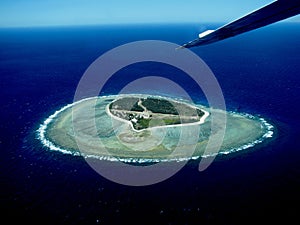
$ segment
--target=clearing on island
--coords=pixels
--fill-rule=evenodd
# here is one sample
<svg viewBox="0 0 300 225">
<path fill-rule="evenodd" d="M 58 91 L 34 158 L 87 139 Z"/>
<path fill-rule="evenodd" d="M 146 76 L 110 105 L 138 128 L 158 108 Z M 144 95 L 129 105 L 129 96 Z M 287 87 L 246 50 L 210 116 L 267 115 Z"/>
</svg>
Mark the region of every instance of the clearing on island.
<svg viewBox="0 0 300 225">
<path fill-rule="evenodd" d="M 219 154 L 226 154 L 251 147 L 261 142 L 266 138 L 271 137 L 273 127 L 263 119 L 246 114 L 238 114 L 210 108 L 186 102 L 163 97 L 143 95 L 110 95 L 112 96 L 97 97 L 85 99 L 66 106 L 56 112 L 44 121 L 39 130 L 39 138 L 43 144 L 53 150 L 57 150 L 65 153 L 106 160 L 130 162 L 152 162 L 186 160 L 209 156 L 204 154 L 208 140 L 219 131 L 211 131 L 211 114 L 226 114 L 227 120 L 225 134 Z M 222 121 L 219 121 L 221 130 Z"/>
</svg>

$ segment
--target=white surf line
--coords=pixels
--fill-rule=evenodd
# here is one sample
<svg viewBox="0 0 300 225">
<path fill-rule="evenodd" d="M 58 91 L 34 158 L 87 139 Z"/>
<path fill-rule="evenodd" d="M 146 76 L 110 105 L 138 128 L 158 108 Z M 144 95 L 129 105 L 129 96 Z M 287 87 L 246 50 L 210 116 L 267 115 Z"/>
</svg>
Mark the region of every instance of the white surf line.
<svg viewBox="0 0 300 225">
<path fill-rule="evenodd" d="M 81 100 L 67 105 L 58 110 L 53 114 L 46 118 L 37 131 L 38 135 L 38 139 L 42 142 L 43 145 L 51 150 L 62 152 L 64 154 L 70 154 L 76 156 L 82 156 L 86 158 L 93 158 L 101 160 L 105 160 L 115 162 L 113 161 L 118 161 L 130 163 L 142 163 L 165 162 L 178 162 L 190 160 L 196 160 L 202 157 L 204 158 L 209 157 L 213 157 L 217 155 L 225 155 L 236 152 L 241 151 L 253 147 L 268 138 L 272 138 L 274 133 L 274 126 L 269 123 L 263 118 L 254 116 L 250 114 L 245 113 L 241 113 L 231 112 L 230 113 L 248 117 L 252 119 L 258 119 L 266 130 L 266 132 L 258 139 L 248 143 L 236 148 L 233 148 L 227 151 L 221 151 L 217 153 L 209 155 L 203 155 L 188 157 L 182 157 L 170 159 L 158 159 L 152 158 L 154 159 L 132 158 L 123 158 L 107 156 L 101 156 L 89 154 L 84 154 L 84 153 L 67 150 L 57 146 L 45 137 L 46 130 L 48 126 L 60 113 L 73 106 L 82 102 L 97 98 L 112 98 L 116 99 L 117 95 L 111 95 L 109 96 L 98 96 L 87 98 Z M 202 118 L 204 123 L 206 118 L 209 116 L 209 113 L 201 109 L 205 114 Z M 132 126 L 132 123 L 126 120 L 122 120 L 122 122 L 129 122 Z M 121 120 L 118 116 L 115 118 Z M 128 96 L 127 94 L 123 96 Z M 152 97 L 157 97 L 156 95 Z M 173 124 L 169 126 L 174 126 Z"/>
<path fill-rule="evenodd" d="M 268 138 L 272 138 L 274 133 L 273 128 L 274 130 L 274 126 L 269 123 L 263 118 L 254 116 L 250 114 L 244 113 L 229 112 L 232 114 L 235 114 L 247 117 L 251 119 L 256 119 L 260 121 L 262 129 L 264 128 L 266 131 L 261 137 L 251 142 L 245 144 L 239 147 L 228 149 L 230 150 L 224 151 L 220 151 L 217 153 L 209 155 L 202 155 L 201 157 L 205 158 L 214 156 L 219 155 L 226 155 L 244 150 L 251 148 L 261 143 L 266 139 Z"/>
<path fill-rule="evenodd" d="M 89 97 L 91 98 L 87 98 L 68 104 L 60 109 L 56 111 L 45 120 L 44 121 L 39 127 L 37 131 L 38 135 L 38 139 L 41 141 L 43 145 L 49 148 L 50 150 L 59 151 L 66 154 L 79 155 L 81 155 L 81 153 L 77 152 L 75 152 L 63 149 L 57 146 L 52 142 L 46 138 L 45 133 L 46 135 L 46 130 L 49 124 L 62 112 L 69 108 L 73 107 L 73 106 L 82 102 L 97 98 L 98 97 Z"/>
</svg>

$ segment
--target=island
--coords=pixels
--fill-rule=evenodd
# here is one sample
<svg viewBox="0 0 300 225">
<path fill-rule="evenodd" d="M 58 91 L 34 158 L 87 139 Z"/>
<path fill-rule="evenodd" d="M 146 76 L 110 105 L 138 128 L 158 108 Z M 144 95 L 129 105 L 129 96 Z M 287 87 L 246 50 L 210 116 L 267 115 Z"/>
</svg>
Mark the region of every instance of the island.
<svg viewBox="0 0 300 225">
<path fill-rule="evenodd" d="M 61 108 L 45 119 L 38 129 L 38 137 L 42 144 L 49 149 L 63 153 L 103 160 L 142 163 L 179 161 L 219 155 L 226 155 L 248 149 L 257 145 L 273 135 L 273 126 L 263 118 L 244 113 L 229 112 L 194 103 L 186 100 L 150 95 L 126 94 L 120 95 L 98 96 L 80 100 Z M 217 126 L 213 131 L 211 127 L 213 115 L 225 114 L 227 119 L 225 133 L 221 141 L 221 148 L 216 152 L 212 153 L 206 152 L 207 143 L 222 130 L 222 121 L 214 120 Z"/>
<path fill-rule="evenodd" d="M 208 117 L 209 113 L 203 110 L 189 104 L 176 101 L 168 99 L 153 97 L 140 98 L 132 96 L 130 97 L 126 96 L 126 97 L 119 98 L 107 105 L 107 113 L 111 116 L 125 121 L 129 121 L 135 131 L 137 131 L 155 127 L 168 126 L 197 123 L 203 123 L 207 117 Z"/>
</svg>

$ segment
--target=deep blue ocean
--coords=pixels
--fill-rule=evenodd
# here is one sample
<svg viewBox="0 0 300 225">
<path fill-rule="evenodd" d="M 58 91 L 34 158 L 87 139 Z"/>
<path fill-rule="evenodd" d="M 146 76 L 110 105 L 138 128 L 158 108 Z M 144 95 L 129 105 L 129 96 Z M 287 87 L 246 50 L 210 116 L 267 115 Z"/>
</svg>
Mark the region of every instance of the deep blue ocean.
<svg viewBox="0 0 300 225">
<path fill-rule="evenodd" d="M 0 29 L 1 116 L 0 114 L 1 178 L 0 192 L 2 219 L 7 218 L 10 224 L 17 221 L 28 224 L 233 224 L 258 223 L 262 220 L 272 222 L 282 220 L 288 225 L 294 219 L 298 220 L 300 180 L 300 43 L 300 23 L 279 23 L 213 44 L 191 49 L 202 58 L 214 73 L 222 89 L 228 110 L 248 113 L 264 117 L 276 127 L 273 139 L 241 152 L 219 157 L 203 172 L 198 172 L 198 161 L 191 161 L 177 174 L 165 181 L 151 186 L 139 187 L 124 186 L 107 180 L 94 171 L 83 158 L 52 151 L 43 146 L 37 138 L 36 130 L 45 119 L 63 106 L 72 102 L 77 85 L 84 72 L 93 61 L 107 51 L 122 44 L 140 40 L 161 40 L 182 44 L 193 39 L 200 31 L 197 24 L 165 25 L 95 26 L 81 27 L 23 28 Z M 127 83 L 145 75 L 157 75 L 168 78 L 182 85 L 195 102 L 206 103 L 203 95 L 197 86 L 178 70 L 159 63 L 142 63 L 121 70 L 109 81 L 102 91 L 102 95 L 115 94 Z"/>
</svg>

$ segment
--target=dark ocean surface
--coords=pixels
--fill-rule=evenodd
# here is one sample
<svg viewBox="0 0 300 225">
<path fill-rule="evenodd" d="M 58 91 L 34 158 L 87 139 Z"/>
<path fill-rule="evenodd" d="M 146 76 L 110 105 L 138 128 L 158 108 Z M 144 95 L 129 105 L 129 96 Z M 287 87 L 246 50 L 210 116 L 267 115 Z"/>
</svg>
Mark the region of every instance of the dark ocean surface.
<svg viewBox="0 0 300 225">
<path fill-rule="evenodd" d="M 203 172 L 198 171 L 198 161 L 191 161 L 179 172 L 164 182 L 144 187 L 134 187 L 117 184 L 105 179 L 93 170 L 83 158 L 51 151 L 43 146 L 37 138 L 36 130 L 45 119 L 63 106 L 72 102 L 77 85 L 84 72 L 93 61 L 107 51 L 122 44 L 139 40 L 161 40 L 182 44 L 194 38 L 200 31 L 197 25 L 152 25 L 28 28 L 0 29 L 1 113 L 0 117 L 1 175 L 1 208 L 2 219 L 7 218 L 10 225 L 15 221 L 31 224 L 233 224 L 258 223 L 262 220 L 272 222 L 281 220 L 288 224 L 294 219 L 298 220 L 300 180 L 300 53 L 300 24 L 286 23 L 279 23 L 217 43 L 192 49 L 198 55 L 204 60 L 216 76 L 222 89 L 228 110 L 248 113 L 265 118 L 276 127 L 273 139 L 238 153 L 219 157 Z M 129 82 L 147 75 L 166 77 L 181 85 L 190 95 L 195 102 L 205 104 L 206 100 L 197 86 L 186 76 L 176 69 L 166 65 L 153 63 L 142 63 L 124 68 L 112 77 L 102 91 L 101 95 L 116 94 Z M 143 92 L 154 91 L 144 86 Z"/>
</svg>

